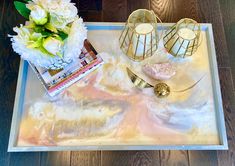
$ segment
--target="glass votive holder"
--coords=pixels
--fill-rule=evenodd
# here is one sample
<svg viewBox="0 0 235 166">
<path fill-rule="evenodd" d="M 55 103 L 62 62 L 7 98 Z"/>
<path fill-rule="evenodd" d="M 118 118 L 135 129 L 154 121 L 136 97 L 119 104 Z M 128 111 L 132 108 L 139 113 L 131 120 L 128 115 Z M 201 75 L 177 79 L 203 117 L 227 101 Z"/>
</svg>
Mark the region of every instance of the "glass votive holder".
<svg viewBox="0 0 235 166">
<path fill-rule="evenodd" d="M 119 39 L 120 45 L 120 47 L 124 54 L 125 54 L 130 58 L 133 60 L 138 61 L 144 60 L 146 58 L 152 56 L 155 51 L 157 50 L 158 46 L 158 40 L 159 42 L 157 31 L 157 18 L 158 18 L 153 11 L 148 10 L 144 9 L 139 9 L 131 13 L 131 14 L 128 19 L 123 30 Z"/>
<path fill-rule="evenodd" d="M 199 23 L 198 23 L 194 20 L 188 18 L 184 18 L 179 21 L 168 30 L 166 32 L 163 38 L 163 42 L 164 46 L 169 53 L 176 57 L 180 57 L 184 58 L 188 56 L 192 56 L 196 51 L 200 44 L 200 40 L 199 42 L 201 32 L 201 28 Z"/>
</svg>

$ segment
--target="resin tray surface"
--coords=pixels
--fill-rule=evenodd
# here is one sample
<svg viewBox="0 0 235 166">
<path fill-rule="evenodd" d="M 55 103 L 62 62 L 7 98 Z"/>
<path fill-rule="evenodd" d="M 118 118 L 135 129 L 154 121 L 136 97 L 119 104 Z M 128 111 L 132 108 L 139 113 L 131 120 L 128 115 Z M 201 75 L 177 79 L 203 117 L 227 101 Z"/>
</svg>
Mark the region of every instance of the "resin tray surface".
<svg viewBox="0 0 235 166">
<path fill-rule="evenodd" d="M 196 53 L 191 57 L 183 59 L 178 59 L 173 57 L 166 52 L 161 41 L 157 52 L 154 56 L 140 63 L 134 62 L 127 58 L 119 48 L 118 40 L 124 24 L 120 23 L 87 23 L 88 30 L 88 38 L 92 44 L 100 54 L 104 61 L 104 65 L 67 89 L 59 95 L 53 98 L 49 98 L 36 76 L 25 61 L 21 61 L 10 137 L 9 144 L 9 151 L 45 151 L 78 150 L 114 150 L 181 149 L 198 150 L 205 149 L 227 149 L 227 142 L 219 81 L 213 37 L 212 28 L 210 24 L 201 24 L 202 28 L 202 42 Z M 135 88 L 127 75 L 126 68 L 127 67 L 153 85 L 158 83 L 142 73 L 141 66 L 147 63 L 160 63 L 163 62 L 171 62 L 176 69 L 176 75 L 166 82 L 173 90 L 181 90 L 193 84 L 203 76 L 202 80 L 192 89 L 181 93 L 176 93 L 172 92 L 168 98 L 160 99 L 155 96 L 152 88 L 140 89 Z M 164 25 L 157 30 L 162 32 L 174 24 L 163 24 Z"/>
</svg>

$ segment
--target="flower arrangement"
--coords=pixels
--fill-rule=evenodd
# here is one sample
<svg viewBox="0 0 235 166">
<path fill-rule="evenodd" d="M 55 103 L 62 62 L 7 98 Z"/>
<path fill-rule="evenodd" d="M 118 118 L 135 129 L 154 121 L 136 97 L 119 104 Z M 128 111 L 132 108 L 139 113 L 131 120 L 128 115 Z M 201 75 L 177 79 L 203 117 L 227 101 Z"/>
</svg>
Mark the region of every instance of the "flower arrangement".
<svg viewBox="0 0 235 166">
<path fill-rule="evenodd" d="M 87 30 L 84 24 L 82 19 L 77 15 L 78 11 L 74 4 L 69 1 L 71 0 L 24 0 L 24 2 L 15 1 L 14 3 L 16 8 L 21 15 L 28 19 L 24 25 L 20 25 L 20 27 L 16 27 L 12 30 L 18 34 L 16 35 L 10 35 L 12 43 L 13 48 L 16 53 L 20 54 L 22 58 L 32 63 L 36 66 L 38 66 L 50 69 L 58 69 L 63 68 L 69 63 L 80 55 L 84 40 L 87 38 Z"/>
</svg>

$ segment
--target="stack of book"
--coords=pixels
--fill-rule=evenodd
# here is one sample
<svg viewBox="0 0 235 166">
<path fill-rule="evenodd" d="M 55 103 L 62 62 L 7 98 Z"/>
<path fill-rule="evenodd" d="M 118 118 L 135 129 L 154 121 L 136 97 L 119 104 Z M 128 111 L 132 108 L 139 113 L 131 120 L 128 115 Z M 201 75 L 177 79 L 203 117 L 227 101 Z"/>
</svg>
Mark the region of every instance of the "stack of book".
<svg viewBox="0 0 235 166">
<path fill-rule="evenodd" d="M 58 70 L 52 70 L 36 66 L 32 65 L 34 64 L 29 63 L 34 71 L 37 75 L 39 79 L 50 96 L 54 96 L 58 94 L 66 88 L 68 87 L 85 76 L 92 71 L 93 71 L 103 64 L 103 62 L 102 58 L 98 56 L 96 51 L 93 47 L 88 40 L 85 40 L 83 49 L 77 60 L 71 61 L 64 69 Z"/>
</svg>

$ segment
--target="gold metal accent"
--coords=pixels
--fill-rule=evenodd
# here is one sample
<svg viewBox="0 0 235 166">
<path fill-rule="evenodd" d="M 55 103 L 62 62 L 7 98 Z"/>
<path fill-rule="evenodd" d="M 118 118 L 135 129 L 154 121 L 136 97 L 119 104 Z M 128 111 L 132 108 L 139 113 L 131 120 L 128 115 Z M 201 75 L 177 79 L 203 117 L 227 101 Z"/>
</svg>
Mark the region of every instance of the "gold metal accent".
<svg viewBox="0 0 235 166">
<path fill-rule="evenodd" d="M 139 9 L 133 12 L 132 12 L 127 21 L 119 39 L 120 47 L 124 54 L 125 54 L 131 59 L 136 61 L 140 61 L 153 55 L 155 51 L 156 51 L 158 47 L 158 43 L 160 38 L 157 33 L 157 18 L 161 23 L 161 20 L 156 16 L 154 12 L 149 10 L 143 9 Z M 144 33 L 140 33 L 136 31 L 136 27 L 140 25 L 141 24 L 148 24 L 148 25 L 153 27 L 151 31 L 149 32 Z M 139 48 L 143 48 L 144 49 L 139 49 Z"/>
<path fill-rule="evenodd" d="M 167 97 L 170 93 L 170 87 L 165 83 L 159 83 L 155 85 L 154 88 L 154 92 L 157 97 L 162 98 Z"/>
<path fill-rule="evenodd" d="M 126 68 L 128 75 L 133 84 L 137 87 L 142 88 L 149 88 L 154 87 L 152 85 L 148 83 L 144 80 L 135 74 L 128 68 Z"/>
<path fill-rule="evenodd" d="M 199 46 L 200 46 L 201 42 L 200 40 L 199 42 L 201 31 L 201 27 L 199 23 L 198 23 L 194 20 L 188 18 L 184 18 L 179 21 L 168 30 L 166 32 L 164 37 L 163 38 L 163 42 L 166 49 L 169 53 L 176 57 L 180 57 L 184 58 L 188 56 L 192 56 L 196 51 Z M 183 30 L 183 29 L 193 33 L 195 36 L 191 38 L 189 37 L 186 38 L 185 36 L 179 33 L 179 32 Z"/>
<path fill-rule="evenodd" d="M 129 77 L 132 82 L 136 87 L 141 88 L 154 88 L 154 92 L 157 97 L 162 98 L 169 96 L 171 89 L 167 84 L 162 82 L 158 83 L 154 86 L 150 84 L 143 79 L 139 77 L 139 76 L 134 73 L 127 67 L 126 69 Z M 185 89 L 176 91 L 171 91 L 177 93 L 181 92 L 184 92 L 191 89 L 197 85 L 204 77 L 203 75 L 197 82 L 196 82 L 192 85 Z"/>
<path fill-rule="evenodd" d="M 184 92 L 191 89 L 197 85 L 204 77 L 203 75 L 199 80 L 192 85 L 185 89 L 181 90 L 173 91 L 176 92 Z"/>
</svg>

